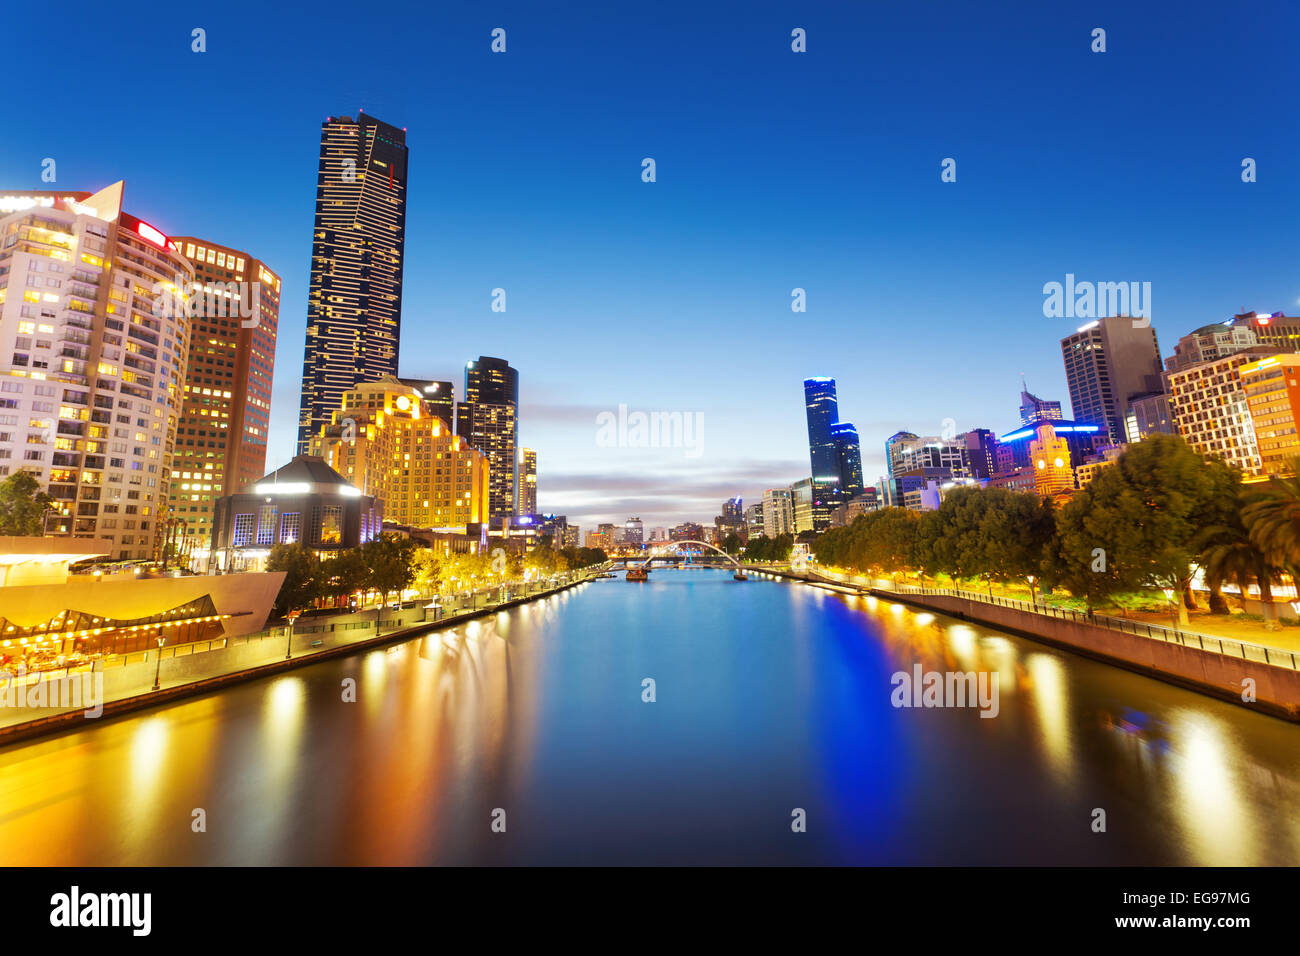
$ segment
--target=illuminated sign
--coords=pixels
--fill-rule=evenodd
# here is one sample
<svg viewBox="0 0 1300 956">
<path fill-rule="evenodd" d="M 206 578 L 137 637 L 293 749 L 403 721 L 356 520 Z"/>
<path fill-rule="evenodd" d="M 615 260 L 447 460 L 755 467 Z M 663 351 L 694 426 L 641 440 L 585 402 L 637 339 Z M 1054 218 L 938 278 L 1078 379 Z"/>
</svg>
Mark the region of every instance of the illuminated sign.
<svg viewBox="0 0 1300 956">
<path fill-rule="evenodd" d="M 153 227 L 142 221 L 137 224 L 136 231 L 142 237 L 161 248 L 167 248 L 167 237 L 162 233 Z"/>
</svg>

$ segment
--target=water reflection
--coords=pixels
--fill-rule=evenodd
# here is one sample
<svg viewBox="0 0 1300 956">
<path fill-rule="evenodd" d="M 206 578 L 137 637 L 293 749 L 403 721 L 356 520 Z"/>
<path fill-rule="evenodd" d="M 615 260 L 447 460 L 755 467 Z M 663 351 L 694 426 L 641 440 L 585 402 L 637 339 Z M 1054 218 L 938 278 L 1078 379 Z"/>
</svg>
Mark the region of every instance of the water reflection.
<svg viewBox="0 0 1300 956">
<path fill-rule="evenodd" d="M 0 864 L 528 863 L 945 863 L 1294 864 L 1300 861 L 1300 727 L 1012 636 L 892 602 L 757 578 L 741 584 L 722 571 L 657 572 L 642 586 L 611 579 L 391 647 L 321 664 L 49 740 L 0 750 Z M 977 708 L 896 708 L 890 703 L 891 675 L 919 666 L 925 671 L 998 674 L 998 717 L 982 719 Z M 795 836 L 788 825 L 795 806 L 808 812 L 809 832 Z M 196 806 L 207 810 L 208 835 L 189 829 Z M 491 812 L 506 809 L 508 833 L 491 833 Z M 1093 809 L 1107 810 L 1107 832 L 1091 831 Z M 656 681 L 657 701 L 642 701 L 642 680 Z"/>
</svg>

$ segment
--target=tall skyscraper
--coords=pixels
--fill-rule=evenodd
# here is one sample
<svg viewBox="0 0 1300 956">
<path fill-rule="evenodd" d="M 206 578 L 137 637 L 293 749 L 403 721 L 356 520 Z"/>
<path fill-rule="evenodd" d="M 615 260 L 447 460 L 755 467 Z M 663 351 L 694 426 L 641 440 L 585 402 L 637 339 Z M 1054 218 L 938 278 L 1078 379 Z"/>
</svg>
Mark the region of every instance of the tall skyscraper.
<svg viewBox="0 0 1300 956">
<path fill-rule="evenodd" d="M 518 513 L 522 515 L 533 515 L 537 513 L 537 454 L 535 450 L 527 448 L 521 448 L 519 458 L 519 479 L 520 485 Z"/>
<path fill-rule="evenodd" d="M 863 490 L 863 482 L 860 446 L 857 431 L 853 424 L 839 421 L 836 383 L 833 378 L 817 377 L 804 380 L 806 412 L 813 485 L 813 508 L 815 529 L 820 531 L 830 526 L 830 511 L 841 501 L 852 497 Z"/>
<path fill-rule="evenodd" d="M 397 375 L 401 316 L 408 159 L 405 131 L 363 114 L 359 118 L 331 117 L 322 123 L 298 439 L 300 455 L 341 404 L 345 393 L 358 383 Z"/>
<path fill-rule="evenodd" d="M 458 406 L 457 434 L 465 438 L 488 457 L 490 465 L 489 480 L 489 512 L 492 518 L 497 519 L 518 513 L 517 499 L 518 373 L 504 359 L 481 356 L 477 361 L 468 362 L 465 373 L 464 401 Z"/>
<path fill-rule="evenodd" d="M 804 380 L 807 425 L 811 467 L 816 497 L 832 497 L 837 489 L 839 478 L 839 455 L 831 428 L 839 421 L 836 383 L 833 378 L 817 377 Z"/>
<path fill-rule="evenodd" d="M 838 422 L 831 426 L 831 435 L 835 443 L 839 472 L 839 482 L 838 489 L 840 499 L 847 500 L 861 493 L 864 487 L 859 436 L 855 426 L 848 422 Z"/>
<path fill-rule="evenodd" d="M 19 471 L 28 472 L 55 500 L 56 512 L 47 518 L 46 533 L 108 540 L 114 559 L 147 559 L 159 556 L 163 537 L 160 519 L 166 507 L 190 341 L 190 322 L 186 300 L 194 268 L 159 229 L 123 211 L 122 181 L 96 192 L 47 191 L 0 194 L 0 445 L 0 479 Z"/>
<path fill-rule="evenodd" d="M 1124 442 L 1126 433 L 1125 422 L 1130 397 L 1161 392 L 1163 388 L 1161 360 L 1155 330 L 1140 324 L 1143 320 L 1125 316 L 1113 316 L 1089 322 L 1060 341 L 1074 420 L 1102 425 L 1112 445 Z"/>
<path fill-rule="evenodd" d="M 189 300 L 192 329 L 184 390 L 184 406 L 178 426 L 169 503 L 188 536 L 205 543 L 210 539 L 214 503 L 223 496 L 241 493 L 266 473 L 267 446 L 280 299 L 280 279 L 259 260 L 246 253 L 196 237 L 176 237 L 170 243 L 193 265 L 197 287 Z"/>
</svg>

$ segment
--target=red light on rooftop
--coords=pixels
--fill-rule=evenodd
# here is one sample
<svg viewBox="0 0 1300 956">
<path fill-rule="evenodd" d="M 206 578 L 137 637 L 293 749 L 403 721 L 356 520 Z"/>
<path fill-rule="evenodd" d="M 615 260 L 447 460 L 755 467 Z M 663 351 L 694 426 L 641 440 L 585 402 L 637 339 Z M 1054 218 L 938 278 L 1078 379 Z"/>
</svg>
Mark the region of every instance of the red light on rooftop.
<svg viewBox="0 0 1300 956">
<path fill-rule="evenodd" d="M 153 227 L 142 221 L 137 224 L 136 230 L 138 234 L 152 243 L 162 248 L 166 248 L 167 244 L 167 237 L 162 233 Z"/>
</svg>

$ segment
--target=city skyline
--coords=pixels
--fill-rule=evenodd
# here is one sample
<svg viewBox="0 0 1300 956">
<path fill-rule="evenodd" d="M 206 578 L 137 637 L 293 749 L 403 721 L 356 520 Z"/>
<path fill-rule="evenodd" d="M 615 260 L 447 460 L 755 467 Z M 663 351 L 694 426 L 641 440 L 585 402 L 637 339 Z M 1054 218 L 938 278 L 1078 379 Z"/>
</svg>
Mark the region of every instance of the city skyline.
<svg viewBox="0 0 1300 956">
<path fill-rule="evenodd" d="M 252 167 L 221 154 L 187 153 L 182 163 L 165 147 L 170 133 L 123 141 L 105 116 L 72 126 L 55 121 L 74 101 L 58 87 L 18 116 L 33 153 L 0 157 L 7 189 L 94 189 L 125 178 L 131 209 L 169 235 L 200 235 L 259 256 L 284 279 L 267 468 L 285 464 L 294 436 L 307 295 L 310 177 L 324 117 L 365 113 L 408 127 L 412 161 L 401 377 L 455 381 L 474 355 L 500 355 L 521 371 L 520 444 L 540 451 L 539 507 L 585 527 L 638 514 L 657 525 L 712 520 L 718 501 L 792 483 L 805 475 L 799 382 L 813 374 L 837 377 L 845 416 L 858 424 L 867 483 L 884 473 L 883 438 L 903 428 L 936 433 L 945 419 L 1002 433 L 1014 427 L 1014 397 L 1022 371 L 1046 399 L 1068 399 L 1058 342 L 1082 322 L 1043 316 L 1043 285 L 1073 275 L 1096 281 L 1150 281 L 1164 354 L 1183 333 L 1245 310 L 1295 310 L 1297 242 L 1278 210 L 1295 205 L 1295 182 L 1280 174 L 1297 134 L 1273 121 L 1284 109 L 1284 31 L 1248 30 L 1225 10 L 1174 24 L 1155 14 L 1101 6 L 1076 23 L 1039 10 L 993 28 L 974 9 L 949 12 L 950 31 L 919 32 L 904 12 L 826 11 L 811 15 L 760 4 L 742 26 L 711 12 L 691 19 L 707 52 L 685 72 L 658 69 L 663 44 L 686 42 L 672 23 L 629 26 L 629 14 L 604 10 L 580 25 L 522 11 L 501 15 L 511 41 L 503 56 L 489 51 L 491 22 L 460 11 L 435 24 L 442 60 L 419 85 L 396 80 L 434 36 L 414 30 L 363 78 L 307 69 L 331 28 L 259 10 L 263 33 L 211 34 L 205 54 L 191 53 L 188 31 L 126 16 L 108 32 L 145 24 L 162 66 L 197 95 L 249 93 L 245 122 L 272 131 Z M 598 446 L 596 416 L 620 408 L 696 412 L 704 423 L 702 453 Z M 234 64 L 274 51 L 283 94 L 268 102 Z M 961 387 L 915 389 L 924 367 L 957 372 Z M 1094 19 L 1110 32 L 1105 55 L 1088 50 Z M 1236 96 L 1239 61 L 1251 61 L 1250 95 Z M 808 54 L 790 53 L 791 27 L 808 30 Z M 1070 110 L 1060 109 L 1062 60 L 1070 65 Z M 58 160 L 56 184 L 41 183 L 42 157 Z M 806 289 L 807 313 L 790 312 L 791 289 Z M 1258 182 L 1241 182 L 1242 157 L 1258 162 Z M 283 52 L 273 45 L 279 25 L 299 40 Z M 656 158 L 657 182 L 641 182 L 642 158 Z M 941 182 L 941 160 L 957 159 L 957 182 Z M 491 312 L 493 289 L 506 290 L 507 312 Z M 732 104 L 720 126 L 703 103 Z M 73 15 L 67 40 L 90 36 Z M 745 342 L 780 344 L 748 357 Z M 773 110 L 790 135 L 772 138 Z M 512 146 L 523 136 L 534 145 L 523 158 Z M 562 62 L 581 49 L 583 71 Z M 1154 113 L 1141 102 L 1174 101 Z M 726 347 L 737 356 L 711 368 Z"/>
</svg>

